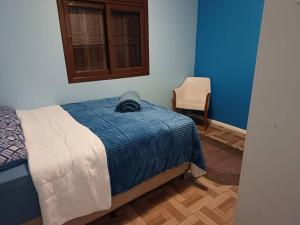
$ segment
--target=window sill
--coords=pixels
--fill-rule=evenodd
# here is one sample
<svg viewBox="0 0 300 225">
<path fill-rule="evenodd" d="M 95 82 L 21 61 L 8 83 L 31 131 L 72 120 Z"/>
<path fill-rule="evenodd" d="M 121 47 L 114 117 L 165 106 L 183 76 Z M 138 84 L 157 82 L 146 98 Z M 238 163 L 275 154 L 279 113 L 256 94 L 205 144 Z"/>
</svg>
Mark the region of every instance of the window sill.
<svg viewBox="0 0 300 225">
<path fill-rule="evenodd" d="M 94 81 L 109 80 L 126 78 L 144 76 L 149 76 L 149 70 L 143 72 L 126 74 L 127 73 L 121 74 L 112 74 L 93 76 L 75 76 L 68 79 L 68 80 L 70 84 L 75 83 L 90 82 Z"/>
</svg>

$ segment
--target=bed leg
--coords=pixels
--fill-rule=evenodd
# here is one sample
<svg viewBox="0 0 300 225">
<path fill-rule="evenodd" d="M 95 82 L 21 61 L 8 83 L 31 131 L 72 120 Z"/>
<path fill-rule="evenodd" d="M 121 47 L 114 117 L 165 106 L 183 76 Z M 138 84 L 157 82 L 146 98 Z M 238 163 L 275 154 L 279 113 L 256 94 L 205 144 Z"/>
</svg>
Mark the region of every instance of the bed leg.
<svg viewBox="0 0 300 225">
<path fill-rule="evenodd" d="M 184 173 L 180 175 L 179 178 L 180 181 L 184 181 L 185 179 L 185 173 Z"/>
<path fill-rule="evenodd" d="M 109 215 L 112 220 L 116 220 L 117 218 L 117 213 L 114 209 L 114 211 L 110 212 Z"/>
</svg>

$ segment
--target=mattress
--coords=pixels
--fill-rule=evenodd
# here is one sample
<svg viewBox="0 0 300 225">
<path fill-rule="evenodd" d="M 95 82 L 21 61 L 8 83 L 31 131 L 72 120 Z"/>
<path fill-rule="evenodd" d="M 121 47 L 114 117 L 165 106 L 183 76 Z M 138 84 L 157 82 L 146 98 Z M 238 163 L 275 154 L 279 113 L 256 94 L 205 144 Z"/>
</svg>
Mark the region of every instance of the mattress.
<svg viewBox="0 0 300 225">
<path fill-rule="evenodd" d="M 115 112 L 115 107 L 118 101 L 117 97 L 105 99 L 76 103 L 61 106 L 80 123 L 87 127 L 100 137 L 106 148 L 111 185 L 112 196 L 126 191 L 140 183 L 162 172 L 177 166 L 185 162 L 191 162 L 203 169 L 205 169 L 199 138 L 198 131 L 193 121 L 189 118 L 148 102 L 142 101 L 142 109 L 140 112 L 128 113 L 121 113 Z M 0 191 L 1 195 L 0 208 L 1 215 L 0 220 L 0 224 L 12 225 L 16 224 L 20 224 L 40 216 L 40 212 L 37 194 L 33 185 L 28 168 L 28 164 L 23 164 L 0 173 Z"/>
</svg>

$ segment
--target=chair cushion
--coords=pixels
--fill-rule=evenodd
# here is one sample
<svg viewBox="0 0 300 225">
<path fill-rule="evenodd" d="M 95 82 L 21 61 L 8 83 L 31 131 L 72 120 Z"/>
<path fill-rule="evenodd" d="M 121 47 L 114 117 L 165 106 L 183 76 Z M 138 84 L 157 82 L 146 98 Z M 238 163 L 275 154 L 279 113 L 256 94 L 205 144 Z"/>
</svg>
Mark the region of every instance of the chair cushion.
<svg viewBox="0 0 300 225">
<path fill-rule="evenodd" d="M 177 100 L 176 104 L 176 108 L 184 109 L 197 110 L 204 111 L 205 109 L 205 107 L 206 99 L 196 99 L 198 100 L 190 99 L 179 99 L 181 100 Z"/>
</svg>

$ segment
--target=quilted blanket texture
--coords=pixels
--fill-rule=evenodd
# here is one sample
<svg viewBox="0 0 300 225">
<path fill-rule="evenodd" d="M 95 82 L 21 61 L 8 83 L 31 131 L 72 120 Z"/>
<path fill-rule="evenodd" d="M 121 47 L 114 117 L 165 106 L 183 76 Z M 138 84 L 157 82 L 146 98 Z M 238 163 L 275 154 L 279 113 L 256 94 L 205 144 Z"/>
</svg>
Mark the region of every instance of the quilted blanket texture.
<svg viewBox="0 0 300 225">
<path fill-rule="evenodd" d="M 21 122 L 25 138 L 25 143 L 28 153 L 28 160 L 30 172 L 34 185 L 38 194 L 44 225 L 60 225 L 72 219 L 99 211 L 111 208 L 111 193 L 106 154 L 104 146 L 99 138 L 87 128 L 77 122 L 65 111 L 59 106 L 52 106 L 33 110 L 16 111 Z"/>
<path fill-rule="evenodd" d="M 183 115 L 174 112 L 165 108 L 145 101 L 141 101 L 142 110 L 140 112 L 120 113 L 115 111 L 116 106 L 119 102 L 119 98 L 109 98 L 105 99 L 63 105 L 62 107 L 67 111 L 80 123 L 87 127 L 97 135 L 102 141 L 105 146 L 108 162 L 112 193 L 114 195 L 124 192 L 144 181 L 162 172 L 180 165 L 185 162 L 191 162 L 194 174 L 198 176 L 204 174 L 205 166 L 204 159 L 202 153 L 198 130 L 193 120 Z"/>
</svg>

